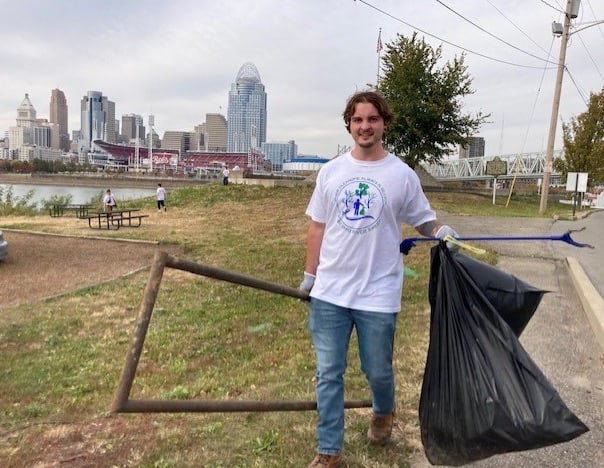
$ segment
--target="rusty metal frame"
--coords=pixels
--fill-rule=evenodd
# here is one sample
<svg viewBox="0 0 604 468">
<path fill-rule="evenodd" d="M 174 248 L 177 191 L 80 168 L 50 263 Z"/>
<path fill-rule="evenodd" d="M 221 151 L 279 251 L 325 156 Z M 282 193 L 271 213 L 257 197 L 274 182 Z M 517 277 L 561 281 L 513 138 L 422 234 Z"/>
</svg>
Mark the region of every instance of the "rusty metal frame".
<svg viewBox="0 0 604 468">
<path fill-rule="evenodd" d="M 204 412 L 258 412 L 281 411 L 307 411 L 316 409 L 316 401 L 266 400 L 267 401 L 249 400 L 143 400 L 129 398 L 147 332 L 164 271 L 166 267 L 187 271 L 195 274 L 284 295 L 307 301 L 309 300 L 308 294 L 301 290 L 198 263 L 177 258 L 159 250 L 155 255 L 151 268 L 148 281 L 144 291 L 136 324 L 132 335 L 123 370 L 111 406 L 112 413 Z M 345 401 L 345 408 L 358 408 L 371 407 L 371 401 L 366 400 Z"/>
</svg>

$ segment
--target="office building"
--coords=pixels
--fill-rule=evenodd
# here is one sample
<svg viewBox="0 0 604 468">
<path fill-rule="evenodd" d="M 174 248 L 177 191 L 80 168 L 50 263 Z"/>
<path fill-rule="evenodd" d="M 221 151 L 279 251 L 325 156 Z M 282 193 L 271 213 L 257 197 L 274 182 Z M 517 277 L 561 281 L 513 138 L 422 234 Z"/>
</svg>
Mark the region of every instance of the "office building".
<svg viewBox="0 0 604 468">
<path fill-rule="evenodd" d="M 286 142 L 267 142 L 262 144 L 262 150 L 266 160 L 270 161 L 273 171 L 282 171 L 284 162 L 292 160 L 297 157 L 297 146 L 293 140 Z"/>
<path fill-rule="evenodd" d="M 126 142 L 135 142 L 137 135 L 140 141 L 144 140 L 146 136 L 146 129 L 143 124 L 143 120 L 142 116 L 135 114 L 126 114 L 122 115 L 121 124 L 121 135 L 125 136 Z M 138 128 L 138 134 L 137 133 L 137 126 Z"/>
<path fill-rule="evenodd" d="M 267 109 L 267 95 L 256 66 L 249 62 L 241 66 L 229 93 L 229 100 L 227 116 L 227 152 L 247 152 L 251 149 L 260 149 L 262 144 L 266 141 Z"/>
<path fill-rule="evenodd" d="M 63 91 L 56 89 L 51 90 L 50 109 L 50 114 L 49 119 L 50 123 L 58 126 L 58 137 L 52 138 L 51 147 L 61 149 L 64 151 L 69 151 L 70 147 L 70 143 L 68 125 L 68 108 L 66 99 Z"/>
<path fill-rule="evenodd" d="M 165 131 L 161 140 L 161 149 L 176 151 L 178 151 L 180 157 L 184 157 L 187 151 L 197 151 L 202 146 L 202 142 L 198 139 L 202 137 L 202 134 L 198 131 L 193 132 L 175 131 Z"/>
<path fill-rule="evenodd" d="M 206 120 L 204 126 L 204 146 L 206 151 L 214 151 L 218 152 L 222 151 L 227 152 L 227 121 L 224 115 L 216 113 L 208 113 L 206 116 Z"/>
<path fill-rule="evenodd" d="M 62 155 L 62 150 L 58 148 L 53 149 L 51 146 L 53 138 L 58 142 L 59 128 L 57 124 L 49 123 L 47 119 L 43 119 L 37 118 L 37 113 L 29 98 L 27 93 L 17 109 L 17 113 L 16 126 L 9 128 L 8 135 L 8 147 L 11 158 L 18 159 L 24 161 L 32 161 L 36 159 L 49 160 L 60 159 Z"/>
<path fill-rule="evenodd" d="M 470 158 L 483 157 L 485 153 L 485 141 L 483 137 L 469 137 L 467 146 L 464 147 L 460 145 L 459 148 L 459 158 Z"/>
<path fill-rule="evenodd" d="M 52 135 L 54 129 L 54 134 L 58 135 L 58 126 L 49 123 L 47 119 L 36 118 L 37 113 L 29 98 L 27 92 L 24 98 L 17 110 L 17 126 L 9 128 L 9 147 L 13 149 L 26 145 L 38 146 L 46 148 L 50 148 Z"/>
<path fill-rule="evenodd" d="M 87 95 L 82 98 L 81 103 L 81 127 L 80 140 L 78 146 L 78 150 L 93 150 L 92 145 L 95 140 L 102 140 L 111 143 L 116 143 L 117 139 L 115 124 L 115 103 L 111 101 L 99 91 L 88 91 Z"/>
</svg>

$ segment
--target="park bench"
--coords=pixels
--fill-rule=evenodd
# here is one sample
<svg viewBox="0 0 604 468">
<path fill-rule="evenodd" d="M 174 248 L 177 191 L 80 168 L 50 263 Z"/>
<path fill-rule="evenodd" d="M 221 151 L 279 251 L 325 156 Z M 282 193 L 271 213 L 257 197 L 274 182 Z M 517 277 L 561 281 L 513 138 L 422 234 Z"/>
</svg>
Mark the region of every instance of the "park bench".
<svg viewBox="0 0 604 468">
<path fill-rule="evenodd" d="M 134 214 L 126 215 L 122 214 L 121 216 L 112 216 L 111 222 L 120 226 L 117 227 L 140 227 L 142 223 L 142 219 L 147 217 L 150 215 L 140 214 Z M 137 224 L 132 224 L 134 220 Z"/>
<path fill-rule="evenodd" d="M 77 218 L 83 218 L 87 216 L 91 206 L 87 204 L 54 204 L 49 207 L 49 213 L 51 217 L 59 217 L 63 216 L 67 212 L 73 212 Z"/>
<path fill-rule="evenodd" d="M 117 230 L 121 227 L 140 227 L 142 224 L 142 219 L 147 217 L 150 215 L 142 214 L 138 214 L 139 209 L 123 209 L 104 212 L 92 212 L 81 218 L 88 220 L 89 227 L 93 229 L 113 229 Z"/>
</svg>

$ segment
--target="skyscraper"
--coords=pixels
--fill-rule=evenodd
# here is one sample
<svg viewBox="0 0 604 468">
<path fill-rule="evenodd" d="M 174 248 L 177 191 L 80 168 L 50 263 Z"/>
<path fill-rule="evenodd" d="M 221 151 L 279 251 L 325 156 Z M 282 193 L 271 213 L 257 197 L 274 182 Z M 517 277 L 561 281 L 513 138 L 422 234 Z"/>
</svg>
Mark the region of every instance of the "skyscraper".
<svg viewBox="0 0 604 468">
<path fill-rule="evenodd" d="M 68 108 L 66 99 L 63 91 L 56 89 L 51 90 L 50 111 L 50 116 L 49 121 L 54 124 L 58 125 L 59 137 L 56 147 L 69 152 L 69 141 L 68 118 Z M 53 140 L 53 142 L 53 148 L 55 145 Z"/>
<path fill-rule="evenodd" d="M 85 149 L 92 149 L 92 143 L 96 140 L 102 140 L 109 143 L 116 143 L 115 118 L 115 103 L 111 101 L 99 91 L 88 91 L 87 95 L 82 98 L 81 105 L 81 128 L 80 141 L 78 146 L 80 150 Z"/>
<path fill-rule="evenodd" d="M 137 138 L 137 125 L 138 127 L 138 136 L 139 140 L 144 140 L 146 136 L 146 130 L 143 124 L 143 119 L 141 115 L 135 114 L 126 114 L 122 116 L 122 127 L 121 134 L 127 137 L 128 142 Z"/>
<path fill-rule="evenodd" d="M 470 158 L 483 157 L 485 153 L 485 141 L 483 137 L 468 137 L 468 145 L 464 147 L 460 145 L 459 148 L 459 158 Z"/>
<path fill-rule="evenodd" d="M 27 93 L 17 109 L 16 127 L 9 127 L 9 149 L 14 150 L 24 145 L 29 145 L 34 144 L 34 128 L 37 124 L 36 111 L 29 98 Z"/>
<path fill-rule="evenodd" d="M 47 119 L 36 117 L 36 111 L 29 98 L 27 93 L 17 109 L 16 127 L 10 127 L 8 132 L 9 140 L 8 150 L 12 152 L 12 157 L 25 161 L 33 161 L 34 159 L 51 160 L 60 158 L 63 150 L 51 148 L 51 143 L 53 139 L 58 142 L 59 130 L 59 124 L 49 123 Z"/>
<path fill-rule="evenodd" d="M 267 96 L 264 86 L 261 82 L 260 76 L 256 67 L 253 63 L 247 62 L 242 65 L 233 84 L 229 93 L 229 100 L 227 116 L 227 152 L 246 152 L 252 148 L 259 149 L 266 140 L 267 106 Z"/>
</svg>

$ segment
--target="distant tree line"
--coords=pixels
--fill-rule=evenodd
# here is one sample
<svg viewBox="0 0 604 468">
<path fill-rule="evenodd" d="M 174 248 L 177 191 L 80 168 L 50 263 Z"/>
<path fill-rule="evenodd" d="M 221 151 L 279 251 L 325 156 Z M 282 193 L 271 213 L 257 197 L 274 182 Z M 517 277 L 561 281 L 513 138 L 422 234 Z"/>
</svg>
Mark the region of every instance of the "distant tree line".
<svg viewBox="0 0 604 468">
<path fill-rule="evenodd" d="M 7 160 L 0 160 L 0 172 L 11 173 L 50 173 L 73 172 L 96 172 L 97 168 L 88 163 L 84 164 L 78 164 L 74 162 L 63 163 L 62 161 L 50 161 L 35 159 L 33 161 Z"/>
</svg>

